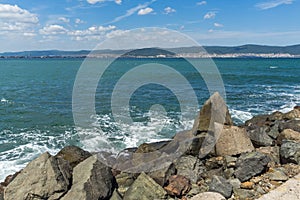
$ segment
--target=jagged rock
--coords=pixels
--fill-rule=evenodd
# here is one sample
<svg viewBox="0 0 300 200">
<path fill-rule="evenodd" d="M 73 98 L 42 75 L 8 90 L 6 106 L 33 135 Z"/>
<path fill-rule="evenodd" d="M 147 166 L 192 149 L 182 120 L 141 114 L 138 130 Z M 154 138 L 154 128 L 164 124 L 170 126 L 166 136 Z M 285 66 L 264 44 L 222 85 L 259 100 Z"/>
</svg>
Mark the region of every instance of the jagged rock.
<svg viewBox="0 0 300 200">
<path fill-rule="evenodd" d="M 269 146 L 267 147 L 261 147 L 256 149 L 256 151 L 262 153 L 266 155 L 271 159 L 269 165 L 270 166 L 274 167 L 275 166 L 281 163 L 280 162 L 279 147 L 277 146 Z"/>
<path fill-rule="evenodd" d="M 180 175 L 184 176 L 190 180 L 192 184 L 193 183 L 197 183 L 198 179 L 200 178 L 200 174 L 204 172 L 205 168 L 202 164 L 200 160 L 196 157 L 192 156 L 188 155 L 190 156 L 184 156 L 179 158 L 175 164 L 175 167 L 177 171 L 177 174 Z"/>
<path fill-rule="evenodd" d="M 172 175 L 168 180 L 168 185 L 165 187 L 164 188 L 167 192 L 168 194 L 173 196 L 180 197 L 188 193 L 191 188 L 190 180 L 185 177 L 181 175 Z"/>
<path fill-rule="evenodd" d="M 279 111 L 275 111 L 275 112 L 268 116 L 267 120 L 270 121 L 279 121 L 283 119 L 283 113 Z"/>
<path fill-rule="evenodd" d="M 200 111 L 194 123 L 193 129 L 193 134 L 201 133 L 202 132 L 206 132 L 213 129 L 211 129 L 214 125 L 214 123 L 224 124 L 229 125 L 233 125 L 233 122 L 229 113 L 229 111 L 223 99 L 218 92 L 216 92 L 205 102 Z"/>
<path fill-rule="evenodd" d="M 233 186 L 233 189 L 240 188 L 241 183 L 239 179 L 235 178 L 236 179 L 229 179 L 230 184 Z"/>
<path fill-rule="evenodd" d="M 117 189 L 120 194 L 122 195 L 126 194 L 125 193 L 133 183 L 135 179 L 135 178 L 134 174 L 122 172 L 121 173 L 115 176 L 116 181 L 118 185 L 118 189 Z"/>
<path fill-rule="evenodd" d="M 92 155 L 92 154 L 76 146 L 67 146 L 60 150 L 55 156 L 56 157 L 58 157 L 68 161 L 69 162 L 71 167 L 73 168 L 78 164 L 84 160 Z"/>
<path fill-rule="evenodd" d="M 61 198 L 61 200 L 72 200 L 76 199 L 85 200 L 89 200 L 108 199 L 112 194 L 116 185 L 114 177 L 112 175 L 111 169 L 102 163 L 98 160 L 97 155 L 95 155 L 88 158 L 76 166 L 73 171 L 73 180 L 71 188 L 66 195 Z"/>
<path fill-rule="evenodd" d="M 294 141 L 288 140 L 284 140 L 280 148 L 280 157 L 281 161 L 283 164 L 287 163 L 291 163 L 300 164 L 300 143 L 298 143 Z"/>
<path fill-rule="evenodd" d="M 269 115 L 257 115 L 259 116 L 254 116 L 252 119 L 248 120 L 245 122 L 245 126 L 246 126 L 251 129 L 258 127 L 264 126 L 269 117 Z"/>
<path fill-rule="evenodd" d="M 268 178 L 272 181 L 284 181 L 288 180 L 288 176 L 285 174 L 283 170 L 279 169 L 274 169 L 270 172 L 269 172 L 266 174 Z"/>
<path fill-rule="evenodd" d="M 116 191 L 118 190 L 114 190 L 113 194 L 112 195 L 109 200 L 122 200 L 122 199 L 121 195 Z"/>
<path fill-rule="evenodd" d="M 9 184 L 5 190 L 4 197 L 5 200 L 17 200 L 22 199 L 26 200 L 35 199 L 46 199 L 51 200 L 58 199 L 64 195 L 67 192 L 70 185 L 71 172 L 71 168 L 68 162 L 60 158 L 55 158 L 46 152 L 28 164 L 13 181 Z"/>
<path fill-rule="evenodd" d="M 280 145 L 281 145 L 283 140 L 293 140 L 299 143 L 300 143 L 300 132 L 295 131 L 291 129 L 284 129 L 279 135 L 277 139 L 277 143 Z"/>
<path fill-rule="evenodd" d="M 214 192 L 203 192 L 205 193 L 196 194 L 198 195 L 192 197 L 192 198 L 189 199 L 191 200 L 226 200 L 225 197 L 218 193 Z"/>
<path fill-rule="evenodd" d="M 268 135 L 269 136 L 273 139 L 275 140 L 279 135 L 279 122 L 277 121 L 273 124 L 271 124 L 267 133 Z"/>
<path fill-rule="evenodd" d="M 240 189 L 236 188 L 238 189 L 234 189 L 234 194 L 236 198 L 237 196 L 237 199 L 243 200 L 254 199 L 256 196 L 257 195 L 256 192 L 252 191 L 253 190 L 244 189 Z"/>
<path fill-rule="evenodd" d="M 299 119 L 300 117 L 300 111 L 299 107 L 295 107 L 295 108 L 287 113 L 283 114 L 283 119 L 286 120 Z"/>
<path fill-rule="evenodd" d="M 231 196 L 233 187 L 232 186 L 229 181 L 222 177 L 218 176 L 213 176 L 211 183 L 209 185 L 209 191 L 217 192 L 223 195 L 224 197 L 229 198 Z"/>
<path fill-rule="evenodd" d="M 125 200 L 140 200 L 159 199 L 166 199 L 167 194 L 165 190 L 151 178 L 144 173 L 141 173 L 131 186 L 126 192 L 123 198 Z"/>
<path fill-rule="evenodd" d="M 220 156 L 216 157 L 213 157 L 206 160 L 205 165 L 205 166 L 207 170 L 218 169 L 220 168 L 225 169 L 226 165 L 226 161 L 224 157 Z"/>
<path fill-rule="evenodd" d="M 267 166 L 270 161 L 270 159 L 267 155 L 257 152 L 252 152 L 250 153 L 246 153 L 241 155 L 238 159 L 236 165 L 237 168 L 234 174 L 235 174 L 236 177 L 242 182 L 249 180 L 252 177 L 261 173 L 265 170 Z"/>
<path fill-rule="evenodd" d="M 145 173 L 149 176 L 159 184 L 159 185 L 164 186 L 169 178 L 170 176 L 174 175 L 176 171 L 175 166 L 172 162 L 167 162 L 167 165 L 165 162 L 164 166 L 167 166 L 158 170 L 147 173 Z"/>
<path fill-rule="evenodd" d="M 217 141 L 216 146 L 216 151 L 217 155 L 222 155 L 220 156 L 229 155 L 235 155 L 247 152 L 250 152 L 254 150 L 254 148 L 249 137 L 248 136 L 245 129 L 233 126 L 229 127 L 228 126 L 224 126 L 224 128 Z"/>
<path fill-rule="evenodd" d="M 285 129 L 291 129 L 295 131 L 300 132 L 300 120 L 297 120 L 293 119 L 295 120 L 290 120 L 286 122 L 281 122 L 279 125 L 279 131 L 283 131 Z"/>
<path fill-rule="evenodd" d="M 254 146 L 255 147 L 270 146 L 274 144 L 275 143 L 273 139 L 269 136 L 267 132 L 269 129 L 269 127 L 267 126 L 263 126 L 261 127 L 257 127 L 256 129 L 252 130 L 248 130 L 248 134 Z"/>
<path fill-rule="evenodd" d="M 232 168 L 227 168 L 229 169 L 225 169 L 224 172 L 224 176 L 226 179 L 230 179 L 234 174 L 234 169 Z"/>
</svg>

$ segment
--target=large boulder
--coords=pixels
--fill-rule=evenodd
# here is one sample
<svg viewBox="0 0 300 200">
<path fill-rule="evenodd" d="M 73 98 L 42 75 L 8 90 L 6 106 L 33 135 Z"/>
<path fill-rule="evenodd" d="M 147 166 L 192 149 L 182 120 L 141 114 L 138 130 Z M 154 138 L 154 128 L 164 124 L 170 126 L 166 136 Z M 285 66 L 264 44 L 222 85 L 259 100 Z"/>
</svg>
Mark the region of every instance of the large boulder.
<svg viewBox="0 0 300 200">
<path fill-rule="evenodd" d="M 7 187 L 5 190 L 4 197 L 5 200 L 20 200 L 18 199 L 27 200 L 34 199 L 39 200 L 45 199 L 52 200 L 59 199 L 67 192 L 70 185 L 71 173 L 71 168 L 68 162 L 60 158 L 56 158 L 52 156 L 46 152 L 31 162 L 23 169 Z"/>
<path fill-rule="evenodd" d="M 82 162 L 77 165 L 74 169 L 73 174 L 73 180 L 71 189 L 69 191 L 61 200 L 72 200 L 76 199 L 85 200 L 89 200 L 108 199 L 112 194 L 116 185 L 115 180 L 112 174 L 111 169 L 102 163 L 98 160 L 97 155 L 95 155 L 88 158 Z"/>
<path fill-rule="evenodd" d="M 140 200 L 159 199 L 166 199 L 167 194 L 165 190 L 150 177 L 145 174 L 146 173 L 141 173 L 131 186 L 126 192 L 123 198 L 125 200 Z"/>
<path fill-rule="evenodd" d="M 277 139 L 277 143 L 280 145 L 281 145 L 283 140 L 292 140 L 296 142 L 300 143 L 300 132 L 295 131 L 291 129 L 284 129 L 279 135 Z"/>
<path fill-rule="evenodd" d="M 209 185 L 209 191 L 221 193 L 224 197 L 229 198 L 231 196 L 233 188 L 229 181 L 224 178 L 220 176 L 213 176 L 212 179 L 211 183 Z"/>
<path fill-rule="evenodd" d="M 228 155 L 235 155 L 247 152 L 250 152 L 254 150 L 254 148 L 249 137 L 248 136 L 245 129 L 233 126 L 229 127 L 225 126 L 217 141 L 216 146 L 216 154 L 219 155 L 223 156 Z"/>
<path fill-rule="evenodd" d="M 252 177 L 262 173 L 266 170 L 268 163 L 270 162 L 270 158 L 266 155 L 262 153 L 256 152 L 252 152 L 250 153 L 246 153 L 241 155 L 238 159 L 236 165 L 237 168 L 236 169 L 234 175 L 242 182 L 249 180 Z"/>
<path fill-rule="evenodd" d="M 248 134 L 254 146 L 257 147 L 270 146 L 274 144 L 275 142 L 269 135 L 267 131 L 269 130 L 269 127 L 267 126 L 264 126 L 260 127 L 256 127 L 256 128 L 252 130 L 248 130 Z"/>
<path fill-rule="evenodd" d="M 76 146 L 67 146 L 60 150 L 55 157 L 58 157 L 68 161 L 70 164 L 73 169 L 77 164 L 78 164 L 84 160 L 92 155 L 92 154 Z"/>
<path fill-rule="evenodd" d="M 282 164 L 291 163 L 298 164 L 299 166 L 300 162 L 300 143 L 294 142 L 296 141 L 287 140 L 283 140 L 282 144 L 280 148 L 280 157 Z"/>
<path fill-rule="evenodd" d="M 218 92 L 216 92 L 205 102 L 200 111 L 194 123 L 193 128 L 193 132 L 195 135 L 202 132 L 206 132 L 210 130 L 214 125 L 214 123 L 218 123 L 228 125 L 233 125 L 233 121 L 232 120 L 227 106 L 225 102 Z"/>
</svg>

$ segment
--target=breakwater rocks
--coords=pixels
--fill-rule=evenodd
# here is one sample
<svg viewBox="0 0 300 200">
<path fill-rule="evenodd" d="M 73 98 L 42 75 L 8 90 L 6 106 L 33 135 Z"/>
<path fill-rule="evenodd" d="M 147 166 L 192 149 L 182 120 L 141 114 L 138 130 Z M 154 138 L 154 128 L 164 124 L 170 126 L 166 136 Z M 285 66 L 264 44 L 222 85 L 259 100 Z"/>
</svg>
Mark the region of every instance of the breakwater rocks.
<svg viewBox="0 0 300 200">
<path fill-rule="evenodd" d="M 254 117 L 241 126 L 234 126 L 226 105 L 219 94 L 215 93 L 205 103 L 199 113 L 191 130 L 178 133 L 169 141 L 155 143 L 143 144 L 138 147 L 124 150 L 118 156 L 113 158 L 105 152 L 99 153 L 90 153 L 74 146 L 65 147 L 58 154 L 53 156 L 46 152 L 31 162 L 21 171 L 9 176 L 0 185 L 0 200 L 10 200 L 95 200 L 99 199 L 126 200 L 178 199 L 205 200 L 238 199 L 236 200 L 256 199 L 274 189 L 292 177 L 300 173 L 300 107 L 296 107 L 288 113 L 275 112 L 269 115 L 263 115 Z"/>
</svg>

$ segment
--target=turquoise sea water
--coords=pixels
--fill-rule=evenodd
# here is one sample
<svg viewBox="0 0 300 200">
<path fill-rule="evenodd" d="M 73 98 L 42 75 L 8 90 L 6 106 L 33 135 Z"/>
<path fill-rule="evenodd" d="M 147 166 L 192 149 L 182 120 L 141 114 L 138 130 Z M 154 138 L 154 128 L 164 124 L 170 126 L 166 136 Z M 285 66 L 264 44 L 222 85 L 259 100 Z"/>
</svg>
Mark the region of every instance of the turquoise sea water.
<svg viewBox="0 0 300 200">
<path fill-rule="evenodd" d="M 4 180 L 5 176 L 20 169 L 43 152 L 48 151 L 53 154 L 66 145 L 78 145 L 90 151 L 107 150 L 117 151 L 123 148 L 135 146 L 142 143 L 170 138 L 178 131 L 191 128 L 197 111 L 189 107 L 189 98 L 185 101 L 186 110 L 190 120 L 184 120 L 180 117 L 181 111 L 178 101 L 172 92 L 172 88 L 179 88 L 183 95 L 187 88 L 175 82 L 171 82 L 171 90 L 155 83 L 141 86 L 133 93 L 129 102 L 130 114 L 134 124 L 128 125 L 117 122 L 112 114 L 111 105 L 111 95 L 118 80 L 134 66 L 159 61 L 154 59 L 122 59 L 106 71 L 101 78 L 97 87 L 95 98 L 96 115 L 90 117 L 94 124 L 88 128 L 76 127 L 73 120 L 72 107 L 72 92 L 77 73 L 83 61 L 82 59 L 1 59 L 0 65 L 0 180 Z M 218 59 L 214 60 L 221 74 L 224 83 L 227 98 L 226 100 L 235 123 L 240 124 L 254 115 L 272 112 L 278 110 L 285 112 L 300 104 L 300 59 L 256 59 Z M 174 67 L 188 80 L 196 94 L 200 106 L 210 96 L 204 80 L 198 74 L 181 59 L 160 59 L 159 63 Z M 173 77 L 164 75 L 158 78 L 167 82 Z M 124 85 L 124 94 L 129 91 L 132 84 Z M 95 60 L 98 66 L 102 66 L 105 60 Z M 160 76 L 159 70 L 156 74 L 149 74 L 149 76 Z M 164 107 L 162 110 L 158 104 Z"/>
</svg>

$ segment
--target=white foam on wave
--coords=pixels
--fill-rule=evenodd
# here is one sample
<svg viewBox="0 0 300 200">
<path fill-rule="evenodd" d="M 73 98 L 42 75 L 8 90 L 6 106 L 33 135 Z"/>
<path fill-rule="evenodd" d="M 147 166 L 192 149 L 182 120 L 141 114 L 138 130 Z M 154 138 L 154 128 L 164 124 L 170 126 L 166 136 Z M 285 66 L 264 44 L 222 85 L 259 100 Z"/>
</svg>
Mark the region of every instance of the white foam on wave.
<svg viewBox="0 0 300 200">
<path fill-rule="evenodd" d="M 248 120 L 252 118 L 253 116 L 250 112 L 244 111 L 233 109 L 229 109 L 229 111 L 231 115 L 232 118 L 236 121 L 238 121 L 238 123 L 243 123 Z"/>
<path fill-rule="evenodd" d="M 2 99 L 0 100 L 1 104 L 13 104 L 13 101 L 8 100 L 4 98 L 0 98 Z"/>
</svg>

